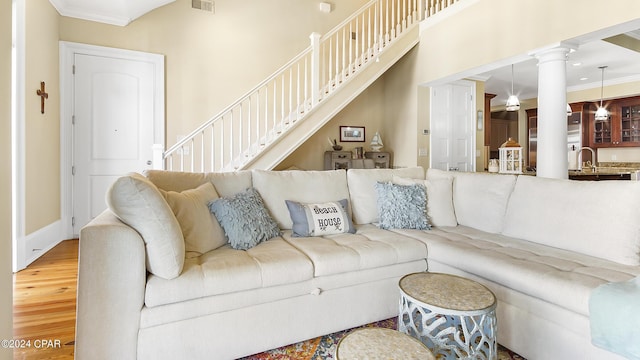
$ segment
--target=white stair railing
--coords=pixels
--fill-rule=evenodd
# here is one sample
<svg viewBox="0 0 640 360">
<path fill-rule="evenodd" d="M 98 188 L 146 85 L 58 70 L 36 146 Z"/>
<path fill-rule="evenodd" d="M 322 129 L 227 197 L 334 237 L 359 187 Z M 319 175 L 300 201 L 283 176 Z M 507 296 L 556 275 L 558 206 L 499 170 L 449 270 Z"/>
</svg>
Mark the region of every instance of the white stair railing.
<svg viewBox="0 0 640 360">
<path fill-rule="evenodd" d="M 262 82 L 163 153 L 164 168 L 170 170 L 201 172 L 220 171 L 233 171 L 241 168 L 303 118 L 314 108 L 362 69 L 376 60 L 379 54 L 405 32 L 418 24 L 420 20 L 433 15 L 460 0 L 372 0 L 353 15 L 324 36 L 315 33 L 310 36 L 310 46 Z"/>
</svg>

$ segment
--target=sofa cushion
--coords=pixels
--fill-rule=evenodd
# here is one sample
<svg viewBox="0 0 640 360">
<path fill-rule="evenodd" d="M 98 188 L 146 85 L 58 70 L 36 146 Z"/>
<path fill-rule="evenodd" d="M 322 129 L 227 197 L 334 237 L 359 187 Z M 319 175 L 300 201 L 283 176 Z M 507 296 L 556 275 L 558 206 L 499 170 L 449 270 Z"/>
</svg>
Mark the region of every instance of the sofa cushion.
<svg viewBox="0 0 640 360">
<path fill-rule="evenodd" d="M 424 244 L 411 238 L 400 236 L 387 230 L 383 230 L 373 225 L 356 225 L 357 232 L 353 234 L 341 234 L 318 237 L 294 237 L 289 230 L 283 232 L 282 237 L 288 242 L 308 257 L 313 263 L 315 277 L 324 276 L 368 269 L 423 259 L 427 258 L 427 249 Z"/>
<path fill-rule="evenodd" d="M 508 201 L 514 186 L 517 177 L 514 175 L 503 175 L 483 173 L 455 173 L 453 183 L 453 200 L 456 218 L 458 224 L 493 233 L 499 233 L 503 230 L 504 224 L 504 218 L 506 211 Z"/>
<path fill-rule="evenodd" d="M 640 183 L 619 181 L 613 182 L 602 181 L 598 182 L 549 179 L 525 176 L 521 176 L 517 182 L 509 203 L 503 234 L 546 245 L 631 265 L 640 265 L 640 208 Z"/>
<path fill-rule="evenodd" d="M 207 182 L 211 182 L 220 196 L 231 196 L 244 190 L 252 186 L 252 172 L 248 170 L 229 172 L 196 173 L 160 170 L 147 170 L 143 173 L 159 188 L 168 191 L 174 191 L 179 192 L 190 189 L 193 189 Z"/>
<path fill-rule="evenodd" d="M 211 296 L 240 292 L 245 290 L 265 288 L 280 285 L 292 284 L 311 279 L 313 275 L 313 264 L 306 256 L 279 237 L 266 241 L 246 251 L 233 249 L 229 244 L 206 253 L 201 256 L 185 260 L 184 270 L 180 276 L 170 281 L 154 276 L 148 278 L 145 294 L 145 304 L 151 307 Z"/>
<path fill-rule="evenodd" d="M 427 193 L 427 216 L 430 224 L 434 226 L 456 226 L 457 222 L 453 205 L 453 177 L 448 177 L 429 179 L 424 180 L 420 179 L 412 179 L 394 176 L 392 182 L 401 185 L 422 184 L 426 187 Z"/>
<path fill-rule="evenodd" d="M 303 203 L 317 203 L 330 202 L 339 199 L 349 198 L 349 194 L 344 170 L 324 171 L 273 171 L 253 170 L 253 184 L 264 200 L 266 206 L 281 229 L 291 229 L 293 224 L 286 204 L 285 199 Z"/>
<path fill-rule="evenodd" d="M 185 255 L 185 245 L 183 235 L 179 224 L 170 207 L 154 184 L 140 174 L 132 173 L 116 180 L 107 191 L 106 198 L 107 205 L 117 217 L 140 233 L 145 243 L 146 251 L 146 264 L 148 272 L 166 279 L 172 279 L 180 275 L 183 267 Z"/>
<path fill-rule="evenodd" d="M 375 185 L 378 182 L 388 182 L 392 180 L 394 175 L 406 178 L 424 179 L 424 169 L 420 167 L 415 167 L 411 168 L 389 169 L 350 169 L 347 173 L 348 188 L 351 200 L 351 204 L 353 215 L 353 219 L 356 224 L 366 224 L 378 222 L 379 218 L 377 208 L 377 195 Z"/>
<path fill-rule="evenodd" d="M 180 192 L 160 190 L 171 208 L 179 223 L 182 231 L 185 243 L 185 249 L 188 257 L 197 256 L 221 246 L 227 243 L 225 235 L 218 221 L 209 210 L 208 204 L 219 197 L 214 187 L 210 182 L 206 182 L 195 189 L 190 189 Z"/>
<path fill-rule="evenodd" d="M 249 188 L 244 191 L 229 197 L 224 197 L 216 199 L 209 204 L 211 210 L 220 223 L 232 248 L 242 250 L 250 249 L 260 243 L 268 240 L 279 235 L 279 229 L 276 223 L 270 216 L 259 193 L 254 188 Z"/>
<path fill-rule="evenodd" d="M 429 250 L 429 262 L 438 262 L 491 281 L 529 296 L 535 297 L 585 316 L 589 315 L 588 304 L 591 291 L 599 285 L 613 281 L 624 281 L 640 274 L 640 267 L 629 266 L 570 251 L 555 248 L 498 234 L 494 234 L 463 226 L 435 228 L 429 231 L 419 230 L 391 230 L 401 235 L 409 236 L 424 242 Z"/>
<path fill-rule="evenodd" d="M 289 200 L 285 200 L 287 206 L 293 223 L 292 230 L 294 236 L 303 237 L 329 235 L 343 233 L 355 233 L 355 229 L 348 213 L 348 202 L 346 198 L 341 200 L 333 202 L 305 204 Z"/>
<path fill-rule="evenodd" d="M 426 191 L 426 187 L 421 184 L 401 185 L 388 182 L 376 182 L 377 200 L 377 208 L 379 215 L 379 227 L 382 229 L 403 228 L 422 229 L 430 229 L 431 227 L 427 219 L 426 204 L 427 204 Z"/>
</svg>

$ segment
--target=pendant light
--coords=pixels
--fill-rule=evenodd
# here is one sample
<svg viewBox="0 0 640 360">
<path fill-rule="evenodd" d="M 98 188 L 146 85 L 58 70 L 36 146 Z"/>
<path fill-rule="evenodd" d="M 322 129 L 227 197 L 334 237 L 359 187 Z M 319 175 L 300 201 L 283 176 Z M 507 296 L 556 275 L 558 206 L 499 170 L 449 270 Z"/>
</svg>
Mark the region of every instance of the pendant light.
<svg viewBox="0 0 640 360">
<path fill-rule="evenodd" d="M 603 98 L 604 76 L 604 71 L 607 66 L 601 66 L 598 68 L 602 70 L 601 95 L 600 105 L 595 114 L 595 120 L 599 121 L 604 120 L 608 120 L 609 116 L 609 112 L 603 107 Z"/>
<path fill-rule="evenodd" d="M 511 94 L 508 98 L 506 104 L 506 110 L 509 111 L 515 111 L 519 110 L 520 106 L 520 103 L 517 97 L 514 93 L 514 66 L 512 63 L 512 83 Z"/>
</svg>

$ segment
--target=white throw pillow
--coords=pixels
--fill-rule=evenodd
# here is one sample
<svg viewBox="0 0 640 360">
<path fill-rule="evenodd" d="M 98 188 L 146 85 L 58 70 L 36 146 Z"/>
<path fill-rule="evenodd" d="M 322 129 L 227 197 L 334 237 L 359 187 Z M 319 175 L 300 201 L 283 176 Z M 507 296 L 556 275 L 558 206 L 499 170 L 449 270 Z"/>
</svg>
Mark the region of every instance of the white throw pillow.
<svg viewBox="0 0 640 360">
<path fill-rule="evenodd" d="M 338 199 L 349 199 L 349 193 L 346 177 L 344 170 L 317 171 L 275 171 L 253 170 L 253 186 L 258 191 L 271 215 L 281 229 L 291 229 L 293 225 L 288 208 L 284 200 L 286 199 L 303 203 L 321 203 L 334 201 Z"/>
<path fill-rule="evenodd" d="M 208 203 L 219 198 L 218 194 L 212 184 L 208 182 L 194 189 L 185 190 L 181 192 L 167 191 L 160 190 L 171 208 L 179 223 L 184 237 L 185 245 L 185 250 L 187 253 L 194 252 L 198 254 L 188 254 L 188 257 L 197 256 L 217 248 L 227 243 L 224 233 L 215 216 L 209 211 Z"/>
<path fill-rule="evenodd" d="M 503 230 L 504 224 L 504 219 L 508 201 L 516 182 L 517 175 L 461 172 L 454 175 L 453 186 L 453 200 L 457 221 L 461 225 L 492 233 L 499 233 Z"/>
<path fill-rule="evenodd" d="M 284 200 L 287 206 L 293 223 L 292 230 L 293 237 L 306 237 L 330 235 L 345 233 L 354 233 L 356 232 L 348 212 L 348 202 L 346 198 L 338 201 L 319 203 L 302 203 L 289 200 Z"/>
<path fill-rule="evenodd" d="M 430 223 L 434 226 L 457 226 L 457 222 L 453 204 L 453 182 L 452 178 L 443 178 L 426 180 L 406 178 L 395 175 L 392 180 L 393 183 L 401 185 L 421 184 L 425 186 L 427 190 L 427 215 Z"/>
<path fill-rule="evenodd" d="M 114 182 L 107 192 L 106 201 L 110 209 L 117 217 L 140 233 L 146 245 L 146 254 L 147 270 L 154 275 L 167 279 L 172 279 L 178 277 L 182 271 L 185 257 L 185 244 L 180 225 L 168 204 L 156 186 L 140 174 L 134 173 L 121 177 Z"/>
</svg>

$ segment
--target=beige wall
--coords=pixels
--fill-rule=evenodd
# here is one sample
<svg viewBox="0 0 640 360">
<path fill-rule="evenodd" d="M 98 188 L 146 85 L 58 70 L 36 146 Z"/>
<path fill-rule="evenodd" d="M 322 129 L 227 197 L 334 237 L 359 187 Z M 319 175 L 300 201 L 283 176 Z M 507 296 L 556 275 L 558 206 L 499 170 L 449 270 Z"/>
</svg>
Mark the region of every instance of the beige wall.
<svg viewBox="0 0 640 360">
<path fill-rule="evenodd" d="M 25 205 L 26 209 L 25 232 L 29 234 L 60 219 L 60 113 L 58 43 L 58 26 L 59 14 L 47 0 L 25 1 L 26 30 L 25 39 L 26 46 L 25 53 L 25 126 L 26 192 Z M 45 81 L 48 98 L 45 102 L 45 114 L 41 113 L 40 98 L 36 93 L 41 81 Z"/>
<path fill-rule="evenodd" d="M 11 204 L 11 161 L 1 161 L 0 166 L 0 339 L 12 339 L 12 256 L 11 231 L 12 227 Z M 11 26 L 12 0 L 0 0 L 0 153 L 5 154 L 5 160 L 10 157 L 11 151 L 11 65 L 12 33 Z M 11 350 L 0 347 L 0 359 L 5 360 L 12 359 L 13 355 Z"/>
<path fill-rule="evenodd" d="M 217 0 L 215 14 L 192 9 L 190 0 L 181 0 L 148 13 L 125 27 L 107 25 L 60 16 L 47 0 L 30 0 L 26 3 L 26 77 L 25 81 L 26 193 L 26 236 L 61 219 L 60 208 L 59 65 L 58 40 L 165 54 L 167 146 L 172 145 L 178 136 L 187 134 L 193 129 L 246 92 L 309 45 L 309 35 L 314 31 L 325 33 L 364 4 L 365 0 L 336 3 L 331 14 L 320 13 L 317 0 L 284 0 L 264 1 L 252 0 L 249 7 L 246 1 Z M 39 98 L 34 94 L 41 81 L 45 81 L 48 97 L 45 114 L 40 114 Z"/>
<path fill-rule="evenodd" d="M 304 169 L 323 169 L 323 151 L 331 150 L 326 137 L 337 138 L 340 125 L 365 125 L 367 138 L 365 143 L 343 143 L 344 150 L 349 150 L 357 146 L 363 146 L 365 150 L 370 150 L 369 144 L 372 137 L 378 130 L 383 140 L 384 146 L 383 151 L 392 152 L 393 167 L 409 167 L 419 165 L 417 148 L 421 139 L 416 136 L 415 122 L 411 122 L 416 116 L 416 108 L 404 106 L 407 99 L 418 99 L 415 89 L 417 85 L 415 72 L 417 68 L 416 57 L 411 55 L 418 51 L 420 44 L 411 50 L 370 87 L 366 90 L 353 102 L 279 165 L 276 169 L 285 169 L 292 166 Z M 407 127 L 407 123 L 413 124 Z"/>
<path fill-rule="evenodd" d="M 575 2 L 548 0 L 523 0 L 516 2 L 509 0 L 480 0 L 455 15 L 424 29 L 421 34 L 421 43 L 400 61 L 405 65 L 397 65 L 385 74 L 387 98 L 385 104 L 387 112 L 404 114 L 394 126 L 404 129 L 415 129 L 413 140 L 406 141 L 407 146 L 401 153 L 407 155 L 407 164 L 415 160 L 419 166 L 429 167 L 428 157 L 416 157 L 417 148 L 430 146 L 428 136 L 422 135 L 422 129 L 429 129 L 429 90 L 423 84 L 448 78 L 455 74 L 464 73 L 484 65 L 528 53 L 533 50 L 632 20 L 640 13 L 640 2 L 633 0 L 622 0 L 604 8 L 596 0 L 586 0 L 580 3 L 580 9 L 575 9 Z M 637 84 L 619 86 L 618 91 L 604 89 L 608 97 L 621 96 L 638 93 Z M 579 95 L 568 94 L 569 102 L 600 98 L 598 94 L 586 92 Z M 598 9 L 600 16 L 588 16 L 592 9 Z M 477 135 L 477 148 L 481 149 L 481 135 Z M 520 124 L 524 123 L 525 113 L 520 111 Z M 393 92 L 388 90 L 393 82 L 397 87 Z M 478 25 L 500 24 L 500 26 L 476 26 Z M 524 13 L 528 16 L 517 16 Z M 521 136 L 526 133 L 522 129 Z M 481 156 L 477 161 L 483 161 Z"/>
<path fill-rule="evenodd" d="M 317 0 L 292 0 L 252 1 L 216 0 L 215 14 L 193 9 L 190 0 L 180 0 L 150 12 L 125 27 L 112 26 L 64 17 L 60 19 L 60 40 L 164 54 L 166 63 L 166 98 L 167 146 L 174 144 L 178 135 L 185 135 L 233 102 L 310 45 L 309 35 L 313 32 L 325 33 L 361 7 L 367 1 L 361 0 L 334 2 L 333 10 L 330 14 L 320 13 Z"/>
<path fill-rule="evenodd" d="M 385 128 L 384 104 L 380 101 L 386 86 L 383 77 L 376 81 L 366 90 L 357 97 L 314 135 L 275 168 L 279 170 L 295 167 L 306 170 L 324 170 L 324 152 L 331 149 L 327 139 L 336 139 L 338 143 L 343 146 L 342 151 L 353 151 L 355 147 L 363 146 L 366 150 L 370 150 L 369 144 L 376 131 L 380 132 L 385 146 L 382 151 L 394 151 L 393 147 L 386 145 L 390 143 L 387 139 Z M 339 132 L 340 126 L 365 126 L 365 142 L 340 142 Z"/>
<path fill-rule="evenodd" d="M 636 20 L 640 9 L 640 2 L 633 0 L 620 0 L 609 2 L 604 7 L 602 2 L 597 0 L 581 0 L 578 6 L 576 1 L 539 0 L 481 0 L 461 12 L 424 30 L 421 38 L 427 40 L 420 44 L 427 48 L 420 60 L 420 64 L 424 69 L 424 77 L 420 80 L 427 82 L 517 55 L 526 54 L 533 50 L 632 20 Z M 499 26 L 490 26 L 490 24 L 499 24 Z"/>
<path fill-rule="evenodd" d="M 412 99 L 414 104 L 418 97 L 416 92 L 417 86 L 415 82 L 416 77 L 416 58 L 411 55 L 419 51 L 419 44 L 406 55 L 384 74 L 385 86 L 383 99 L 385 119 L 384 129 L 386 136 L 386 141 L 393 149 L 394 167 L 411 167 L 417 165 L 417 155 L 418 141 L 415 123 L 417 106 L 403 106 L 408 99 Z M 414 121 L 412 126 L 407 126 L 407 122 L 409 122 Z M 414 86 L 406 86 L 410 83 Z"/>
</svg>

